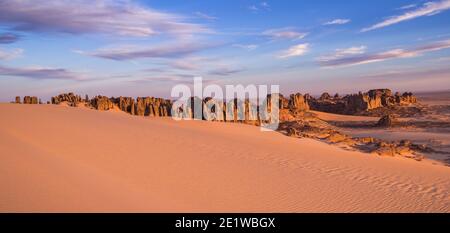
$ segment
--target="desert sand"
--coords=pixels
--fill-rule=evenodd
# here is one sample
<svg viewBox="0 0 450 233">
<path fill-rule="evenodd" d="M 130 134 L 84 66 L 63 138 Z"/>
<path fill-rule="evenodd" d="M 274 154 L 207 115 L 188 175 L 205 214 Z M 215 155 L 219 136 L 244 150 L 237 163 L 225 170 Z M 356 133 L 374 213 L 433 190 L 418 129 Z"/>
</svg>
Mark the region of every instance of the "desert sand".
<svg viewBox="0 0 450 233">
<path fill-rule="evenodd" d="M 398 157 L 381 157 L 354 151 L 343 150 L 338 147 L 310 139 L 300 139 L 288 137 L 276 132 L 261 132 L 258 127 L 241 124 L 194 121 L 175 121 L 170 118 L 139 117 L 116 111 L 101 112 L 85 108 L 73 108 L 59 105 L 26 105 L 0 104 L 0 212 L 243 212 L 450 212 L 450 167 Z"/>
</svg>

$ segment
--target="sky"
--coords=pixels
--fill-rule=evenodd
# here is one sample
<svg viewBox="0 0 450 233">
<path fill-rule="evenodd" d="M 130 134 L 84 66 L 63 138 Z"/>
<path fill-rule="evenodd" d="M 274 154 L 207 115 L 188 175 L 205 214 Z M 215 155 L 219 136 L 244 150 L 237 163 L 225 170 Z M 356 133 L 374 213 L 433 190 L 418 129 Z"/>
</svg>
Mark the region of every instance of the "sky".
<svg viewBox="0 0 450 233">
<path fill-rule="evenodd" d="M 389 88 L 395 91 L 437 91 L 450 90 L 450 0 L 383 0 L 371 1 L 349 0 L 276 0 L 259 1 L 251 0 L 212 1 L 208 0 L 32 0 L 0 0 L 0 101 L 11 101 L 15 96 L 34 95 L 46 100 L 60 93 L 73 92 L 83 95 L 132 96 L 147 96 L 170 97 L 171 88 L 178 84 L 192 84 L 194 75 L 203 77 L 204 84 L 233 85 L 267 85 L 278 84 L 283 94 L 300 93 L 320 94 L 324 92 L 345 94 L 377 88 Z"/>
</svg>

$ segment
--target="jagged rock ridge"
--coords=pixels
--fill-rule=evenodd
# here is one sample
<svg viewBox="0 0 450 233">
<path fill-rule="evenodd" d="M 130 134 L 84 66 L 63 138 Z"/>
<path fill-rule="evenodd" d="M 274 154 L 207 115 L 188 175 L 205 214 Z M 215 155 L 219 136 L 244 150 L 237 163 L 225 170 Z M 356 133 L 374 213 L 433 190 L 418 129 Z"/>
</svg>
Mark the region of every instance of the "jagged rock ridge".
<svg viewBox="0 0 450 233">
<path fill-rule="evenodd" d="M 353 94 L 347 95 L 341 98 L 336 94 L 335 97 L 331 97 L 328 93 L 324 93 L 321 97 L 317 99 L 310 97 L 308 98 L 308 102 L 312 110 L 341 114 L 347 114 L 352 115 L 357 114 L 375 109 L 395 106 L 408 105 L 417 103 L 417 98 L 412 93 L 408 92 L 401 94 L 397 92 L 393 95 L 391 89 L 375 89 L 369 91 L 366 93 L 359 92 L 358 94 Z"/>
</svg>

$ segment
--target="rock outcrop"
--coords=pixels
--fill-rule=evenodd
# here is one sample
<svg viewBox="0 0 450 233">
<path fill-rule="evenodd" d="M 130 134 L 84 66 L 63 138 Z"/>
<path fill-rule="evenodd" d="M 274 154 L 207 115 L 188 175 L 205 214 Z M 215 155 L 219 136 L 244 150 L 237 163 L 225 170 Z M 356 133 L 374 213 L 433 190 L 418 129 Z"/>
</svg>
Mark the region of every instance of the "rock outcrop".
<svg viewBox="0 0 450 233">
<path fill-rule="evenodd" d="M 138 97 L 136 101 L 135 108 L 135 115 L 144 116 L 148 116 L 165 117 L 170 116 L 171 108 L 172 104 L 170 100 L 166 100 L 161 98 L 147 97 Z"/>
<path fill-rule="evenodd" d="M 299 93 L 290 95 L 288 99 L 278 93 L 279 101 L 279 108 L 280 112 L 300 113 L 305 111 L 312 110 L 342 114 L 354 114 L 386 106 L 408 104 L 417 102 L 415 96 L 410 93 L 399 94 L 393 95 L 389 89 L 376 89 L 366 93 L 362 93 L 341 97 L 337 94 L 333 96 L 327 93 L 323 93 L 318 99 L 312 97 L 308 94 L 303 95 Z M 79 95 L 72 93 L 68 93 L 52 97 L 51 104 L 59 104 L 63 102 L 67 102 L 69 106 L 77 106 L 81 104 L 100 110 L 109 110 L 117 106 L 117 108 L 132 115 L 164 117 L 171 116 L 172 105 L 172 101 L 160 98 L 150 97 L 139 97 L 135 99 L 131 97 L 125 97 L 111 98 L 103 96 L 97 96 L 91 99 L 86 95 L 84 99 Z M 221 119 L 227 121 L 242 122 L 253 124 L 260 121 L 259 106 L 247 100 L 238 100 L 236 99 L 229 102 L 214 100 L 221 103 L 223 114 L 214 112 L 215 119 L 221 121 Z M 194 98 L 190 98 L 190 103 L 186 103 L 183 109 L 187 113 L 183 113 L 184 117 L 191 118 L 195 116 L 199 119 L 205 119 L 211 117 L 203 115 L 203 108 L 209 99 L 197 100 L 202 103 L 202 108 L 194 111 Z M 270 112 L 270 104 L 266 99 L 267 110 Z M 30 103 L 34 101 L 27 99 L 26 103 Z M 235 107 L 230 109 L 231 105 Z M 271 98 L 270 94 L 267 98 Z"/>
<path fill-rule="evenodd" d="M 166 116 L 170 116 L 172 103 L 170 100 L 166 100 L 161 98 L 147 97 L 140 97 L 135 100 L 134 98 L 130 97 L 120 97 L 116 98 L 112 97 L 111 98 L 104 96 L 95 96 L 91 100 L 87 94 L 84 99 L 80 95 L 76 95 L 73 93 L 65 93 L 51 98 L 51 104 L 59 104 L 65 102 L 70 106 L 76 107 L 80 104 L 83 104 L 89 107 L 99 110 L 105 111 L 117 108 L 132 115 L 147 116 L 158 116 L 162 117 Z"/>
<path fill-rule="evenodd" d="M 336 99 L 332 98 L 325 99 L 319 98 L 321 99 L 317 99 L 310 97 L 308 99 L 308 106 L 309 104 L 311 110 L 334 113 L 342 113 L 343 109 L 347 108 L 347 106 L 346 102 L 340 99 Z"/>
<path fill-rule="evenodd" d="M 310 109 L 309 105 L 306 99 L 302 94 L 298 93 L 296 94 L 292 94 L 290 97 L 288 106 L 291 111 L 306 111 Z"/>
<path fill-rule="evenodd" d="M 322 100 L 327 100 L 331 99 L 331 97 L 329 93 L 325 92 L 326 93 L 323 93 L 319 99 Z"/>
<path fill-rule="evenodd" d="M 403 105 L 407 105 L 413 103 L 417 103 L 417 98 L 410 92 L 406 92 L 401 95 L 397 92 L 395 95 L 395 102 L 398 104 Z"/>
<path fill-rule="evenodd" d="M 69 106 L 74 106 L 74 107 L 78 106 L 78 103 L 83 102 L 83 101 L 81 97 L 82 96 L 76 95 L 74 93 L 70 92 L 71 93 L 66 93 L 55 96 L 51 98 L 51 103 L 54 104 L 59 104 L 66 101 Z"/>
<path fill-rule="evenodd" d="M 324 93 L 319 99 L 312 98 L 308 98 L 308 102 L 312 110 L 341 114 L 356 114 L 369 111 L 374 109 L 404 105 L 408 105 L 417 103 L 417 98 L 411 93 L 407 92 L 401 95 L 397 92 L 394 96 L 391 90 L 387 89 L 376 89 L 368 91 L 367 93 L 360 92 L 357 94 L 351 94 L 340 98 L 337 93 L 333 98 L 328 93 Z"/>
<path fill-rule="evenodd" d="M 132 114 L 130 115 L 135 115 L 135 102 L 134 98 L 130 97 L 122 97 L 123 96 L 113 99 L 113 101 L 117 106 L 118 104 L 119 109 L 123 111 Z"/>
<path fill-rule="evenodd" d="M 381 119 L 377 122 L 376 126 L 381 127 L 393 127 L 396 122 L 397 122 L 396 118 L 392 115 L 388 114 L 380 118 Z"/>
<path fill-rule="evenodd" d="M 290 95 L 287 99 L 282 94 L 277 94 L 279 98 L 279 107 L 280 113 L 283 113 L 283 119 L 289 119 L 289 114 L 299 114 L 306 111 L 311 110 L 341 114 L 362 114 L 367 111 L 393 106 L 407 105 L 417 103 L 416 97 L 411 93 L 407 92 L 401 95 L 397 92 L 394 96 L 390 89 L 376 89 L 363 93 L 353 94 L 340 97 L 337 93 L 333 96 L 325 92 L 318 98 L 314 98 L 307 94 L 303 95 L 299 93 Z M 115 105 L 119 109 L 132 115 L 164 117 L 171 116 L 172 105 L 172 101 L 160 98 L 150 97 L 139 97 L 135 99 L 131 97 L 126 97 L 110 98 L 103 96 L 97 96 L 91 99 L 87 96 L 83 99 L 81 96 L 71 93 L 53 96 L 50 103 L 55 104 L 66 102 L 71 106 L 76 106 L 81 103 L 99 110 L 107 110 L 112 109 Z M 204 108 L 212 98 L 201 99 L 193 96 L 189 101 L 178 109 L 178 113 L 184 111 L 183 118 L 189 118 L 208 119 L 213 116 L 214 120 L 223 121 L 243 122 L 251 124 L 261 121 L 260 111 L 260 107 L 248 100 L 240 100 L 236 99 L 226 102 L 227 101 L 214 100 L 223 112 L 204 113 Z M 268 95 L 265 102 L 269 113 L 271 110 L 271 103 L 266 101 L 273 95 Z M 194 109 L 194 102 L 200 103 L 201 109 Z M 24 103 L 37 102 L 28 98 Z M 203 115 L 208 113 L 210 116 Z M 265 116 L 261 118 L 267 119 Z"/>
<path fill-rule="evenodd" d="M 25 96 L 23 100 L 23 104 L 38 104 L 38 98 L 35 96 Z"/>
<path fill-rule="evenodd" d="M 221 100 L 219 100 L 212 98 L 209 97 L 204 99 L 203 104 L 203 116 L 204 120 L 213 121 L 224 121 L 225 119 L 226 108 L 225 103 Z"/>
<path fill-rule="evenodd" d="M 15 103 L 17 104 L 21 104 L 21 100 L 20 96 L 16 96 L 15 99 Z"/>
<path fill-rule="evenodd" d="M 397 141 L 389 141 L 368 137 L 354 137 L 341 133 L 337 129 L 326 122 L 319 119 L 310 113 L 299 117 L 293 117 L 296 119 L 289 121 L 285 121 L 280 124 L 279 132 L 280 131 L 291 137 L 302 138 L 310 138 L 328 143 L 337 145 L 345 149 L 354 150 L 358 150 L 363 152 L 375 154 L 381 156 L 400 156 L 420 160 L 424 159 L 422 153 L 429 152 L 433 152 L 433 149 L 428 147 L 425 145 L 414 144 L 407 140 Z"/>
<path fill-rule="evenodd" d="M 78 95 L 71 93 L 66 94 L 61 94 L 52 98 L 51 104 L 59 104 L 63 102 L 67 102 L 69 106 L 76 106 L 81 103 L 82 103 L 89 107 L 99 110 L 105 111 L 117 108 L 132 115 L 147 116 L 170 116 L 171 101 L 159 98 L 149 97 L 140 97 L 135 100 L 134 98 L 130 97 L 120 97 L 116 98 L 112 97 L 111 98 L 104 96 L 99 95 L 89 99 L 88 95 L 83 99 Z"/>
<path fill-rule="evenodd" d="M 109 110 L 114 108 L 114 104 L 108 97 L 104 96 L 96 96 L 90 100 L 90 105 L 94 108 L 98 110 L 105 111 Z"/>
<path fill-rule="evenodd" d="M 279 102 L 279 108 L 282 109 L 289 109 L 290 101 L 290 99 L 285 98 L 282 94 L 278 94 Z M 272 95 L 268 95 L 267 98 L 270 99 Z M 267 102 L 267 99 L 266 100 Z"/>
</svg>

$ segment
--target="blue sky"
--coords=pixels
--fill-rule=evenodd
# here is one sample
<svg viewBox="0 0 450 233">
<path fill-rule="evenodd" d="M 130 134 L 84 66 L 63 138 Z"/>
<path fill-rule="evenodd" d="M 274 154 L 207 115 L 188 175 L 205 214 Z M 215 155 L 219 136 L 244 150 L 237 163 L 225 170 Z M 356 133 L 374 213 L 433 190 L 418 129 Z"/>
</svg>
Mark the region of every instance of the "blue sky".
<svg viewBox="0 0 450 233">
<path fill-rule="evenodd" d="M 280 1 L 216 1 L 184 0 L 160 1 L 103 0 L 99 1 L 77 0 L 73 1 L 13 0 L 0 0 L 0 101 L 9 101 L 16 95 L 36 95 L 46 99 L 59 93 L 70 91 L 90 95 L 101 94 L 111 96 L 154 96 L 169 97 L 171 88 L 178 83 L 192 83 L 192 76 L 202 76 L 206 82 L 222 85 L 231 84 L 279 84 L 282 93 L 299 92 L 317 94 L 325 91 L 330 92 L 348 93 L 373 88 L 390 88 L 400 91 L 421 91 L 448 90 L 450 80 L 450 0 L 406 0 L 362 1 L 358 0 Z"/>
</svg>

